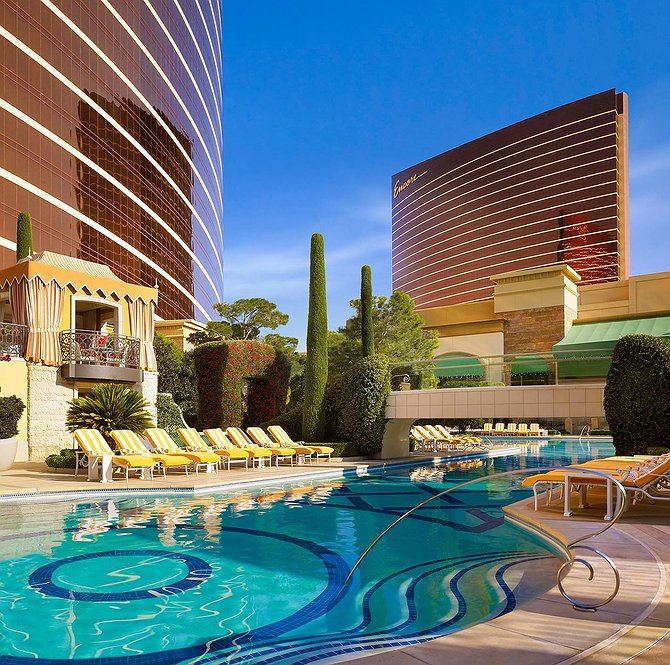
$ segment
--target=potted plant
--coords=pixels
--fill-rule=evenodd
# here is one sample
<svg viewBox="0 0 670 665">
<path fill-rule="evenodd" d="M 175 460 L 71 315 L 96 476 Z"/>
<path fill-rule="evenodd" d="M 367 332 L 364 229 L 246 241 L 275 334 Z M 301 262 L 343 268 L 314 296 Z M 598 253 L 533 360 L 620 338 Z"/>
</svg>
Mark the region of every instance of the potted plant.
<svg viewBox="0 0 670 665">
<path fill-rule="evenodd" d="M 0 472 L 11 468 L 16 456 L 17 448 L 18 423 L 25 409 L 25 405 L 21 399 L 14 395 L 0 398 Z"/>
</svg>

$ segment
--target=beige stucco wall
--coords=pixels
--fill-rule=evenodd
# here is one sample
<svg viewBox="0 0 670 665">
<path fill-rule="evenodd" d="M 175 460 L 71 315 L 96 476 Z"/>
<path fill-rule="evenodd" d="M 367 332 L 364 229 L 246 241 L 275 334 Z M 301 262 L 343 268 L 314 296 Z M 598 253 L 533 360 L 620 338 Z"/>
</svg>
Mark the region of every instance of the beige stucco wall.
<svg viewBox="0 0 670 665">
<path fill-rule="evenodd" d="M 480 334 L 462 335 L 451 337 L 443 337 L 439 339 L 439 346 L 434 355 L 439 356 L 447 354 L 464 354 L 484 358 L 483 363 L 488 363 L 487 356 L 501 356 L 504 352 L 504 337 L 502 332 Z M 496 363 L 488 367 L 487 374 L 487 380 L 491 382 L 503 382 L 503 370 L 501 364 Z"/>
<path fill-rule="evenodd" d="M 0 396 L 6 396 L 17 395 L 27 406 L 28 400 L 27 369 L 27 363 L 21 358 L 13 358 L 9 361 L 4 361 L 0 363 Z M 25 410 L 18 424 L 18 447 L 16 461 L 28 461 L 27 426 L 28 418 Z"/>
</svg>

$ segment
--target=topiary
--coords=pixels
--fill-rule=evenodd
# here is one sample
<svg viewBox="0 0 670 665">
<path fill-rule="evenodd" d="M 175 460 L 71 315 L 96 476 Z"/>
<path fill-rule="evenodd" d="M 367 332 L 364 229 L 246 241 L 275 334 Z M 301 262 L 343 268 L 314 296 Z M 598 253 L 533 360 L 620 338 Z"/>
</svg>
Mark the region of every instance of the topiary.
<svg viewBox="0 0 670 665">
<path fill-rule="evenodd" d="M 16 256 L 17 262 L 22 259 L 32 256 L 34 252 L 32 232 L 32 224 L 31 217 L 27 212 L 22 212 L 18 214 L 17 225 L 17 241 Z"/>
<path fill-rule="evenodd" d="M 374 354 L 374 341 L 373 308 L 372 283 L 371 268 L 369 265 L 364 265 L 361 270 L 361 326 L 362 356 L 367 357 Z"/>
<path fill-rule="evenodd" d="M 308 325 L 306 342 L 307 354 L 304 373 L 305 381 L 302 421 L 302 438 L 306 441 L 321 441 L 324 437 L 326 417 L 326 394 L 328 378 L 328 338 L 326 284 L 324 249 L 324 242 L 322 234 L 313 234 L 311 240 Z"/>
<path fill-rule="evenodd" d="M 74 469 L 76 465 L 76 457 L 74 451 L 71 449 L 62 449 L 59 454 L 53 454 L 48 456 L 45 460 L 46 465 L 52 468 L 67 468 Z"/>
<path fill-rule="evenodd" d="M 386 421 L 385 416 L 386 400 L 391 388 L 389 363 L 385 356 L 375 355 L 362 359 L 356 363 L 346 372 L 341 381 L 333 385 L 332 392 L 333 405 L 329 412 L 333 428 L 333 438 L 340 441 L 351 441 L 363 454 L 373 455 L 381 451 Z"/>
<path fill-rule="evenodd" d="M 90 394 L 68 401 L 69 407 L 66 420 L 66 427 L 72 432 L 81 428 L 95 429 L 99 431 L 109 440 L 111 431 L 119 429 L 127 429 L 141 434 L 146 428 L 154 426 L 151 415 L 146 409 L 149 405 L 140 393 L 125 386 L 117 384 L 101 384 L 95 386 Z"/>
<path fill-rule="evenodd" d="M 604 392 L 604 403 L 606 416 L 613 438 L 614 445 L 618 455 L 644 454 L 649 447 L 666 443 L 670 427 L 670 342 L 664 339 L 647 335 L 629 335 L 621 338 L 615 346 Z"/>
</svg>

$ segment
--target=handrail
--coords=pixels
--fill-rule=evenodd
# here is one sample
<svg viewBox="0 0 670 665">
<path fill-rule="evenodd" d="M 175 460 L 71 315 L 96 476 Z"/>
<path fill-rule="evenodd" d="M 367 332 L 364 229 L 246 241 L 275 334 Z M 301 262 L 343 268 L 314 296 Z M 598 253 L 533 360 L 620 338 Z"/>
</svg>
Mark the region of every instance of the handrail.
<svg viewBox="0 0 670 665">
<path fill-rule="evenodd" d="M 386 534 L 402 521 L 424 506 L 450 493 L 476 483 L 502 477 L 523 473 L 560 470 L 573 471 L 591 476 L 596 475 L 611 481 L 616 487 L 621 496 L 617 500 L 618 508 L 612 520 L 603 527 L 595 532 L 581 537 L 567 544 L 565 548 L 569 556 L 568 560 L 562 564 L 557 573 L 557 586 L 563 597 L 570 602 L 575 610 L 582 611 L 594 611 L 612 601 L 616 596 L 620 587 L 620 575 L 615 563 L 606 555 L 595 547 L 579 544 L 586 540 L 600 535 L 609 529 L 617 522 L 628 507 L 628 498 L 624 486 L 616 479 L 610 475 L 601 471 L 570 466 L 556 467 L 547 466 L 530 469 L 518 469 L 476 478 L 451 487 L 422 501 L 399 517 L 376 537 L 355 563 L 344 582 L 342 589 L 346 588 L 350 582 L 355 572 L 369 553 Z M 604 601 L 592 603 L 584 603 L 573 598 L 565 592 L 562 582 L 572 566 L 576 563 L 582 563 L 589 571 L 589 582 L 594 578 L 594 568 L 585 558 L 574 556 L 574 549 L 590 550 L 602 558 L 612 568 L 615 578 L 615 586 L 613 591 Z"/>
<path fill-rule="evenodd" d="M 590 424 L 585 424 L 582 428 L 580 432 L 579 441 L 580 445 L 582 443 L 582 439 L 585 435 L 587 439 L 590 435 Z"/>
</svg>

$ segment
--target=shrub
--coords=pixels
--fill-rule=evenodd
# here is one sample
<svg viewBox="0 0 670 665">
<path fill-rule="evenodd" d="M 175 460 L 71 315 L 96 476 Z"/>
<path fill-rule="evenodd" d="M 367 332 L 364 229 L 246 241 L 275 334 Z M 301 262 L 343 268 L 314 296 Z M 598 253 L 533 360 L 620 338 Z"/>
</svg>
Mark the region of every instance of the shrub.
<svg viewBox="0 0 670 665">
<path fill-rule="evenodd" d="M 146 410 L 148 403 L 140 393 L 125 386 L 116 384 L 101 384 L 95 386 L 89 395 L 70 400 L 66 421 L 67 429 L 72 432 L 80 428 L 97 429 L 109 440 L 111 431 L 118 429 L 127 429 L 141 434 L 146 428 L 153 426 L 153 421 L 150 413 Z"/>
<path fill-rule="evenodd" d="M 477 387 L 504 386 L 504 382 L 490 382 L 482 380 L 451 380 L 447 377 L 440 377 L 438 381 L 438 388 L 454 388 Z"/>
<path fill-rule="evenodd" d="M 74 469 L 76 465 L 76 457 L 74 451 L 71 449 L 62 449 L 59 454 L 55 454 L 49 455 L 44 462 L 51 468 L 65 468 Z"/>
<path fill-rule="evenodd" d="M 30 214 L 22 212 L 18 214 L 17 223 L 17 238 L 16 257 L 17 261 L 30 256 L 34 253 L 32 230 L 32 222 Z"/>
<path fill-rule="evenodd" d="M 385 425 L 385 411 L 386 399 L 390 391 L 390 370 L 388 361 L 385 356 L 375 355 L 364 358 L 353 365 L 333 387 L 332 398 L 332 406 L 329 419 L 336 439 L 350 441 L 365 455 L 373 455 L 381 451 Z"/>
<path fill-rule="evenodd" d="M 290 371 L 290 362 L 283 353 L 269 345 L 256 341 L 231 340 L 200 344 L 194 351 L 194 359 L 198 393 L 198 424 L 200 428 L 210 428 L 258 424 L 270 420 L 280 414 L 285 407 Z M 247 401 L 248 411 L 247 415 L 248 423 L 243 423 L 243 406 L 242 389 L 244 379 L 250 379 Z"/>
<path fill-rule="evenodd" d="M 302 440 L 302 404 L 298 405 L 285 411 L 284 413 L 269 421 L 261 424 L 261 427 L 266 428 L 271 425 L 280 425 L 289 435 L 294 440 Z"/>
<path fill-rule="evenodd" d="M 25 409 L 25 405 L 21 399 L 13 395 L 12 396 L 0 397 L 0 439 L 6 439 L 14 437 L 18 434 L 18 423 Z"/>
<path fill-rule="evenodd" d="M 328 342 L 326 280 L 323 235 L 313 233 L 311 240 L 308 325 L 306 344 L 307 354 L 304 374 L 305 378 L 302 431 L 304 441 L 323 440 L 326 420 L 326 394 L 328 378 Z"/>
<path fill-rule="evenodd" d="M 171 394 L 165 393 L 158 393 L 156 399 L 157 421 L 157 427 L 162 428 L 171 433 L 175 432 L 179 428 L 184 427 L 185 424 L 180 407 L 174 401 Z"/>
<path fill-rule="evenodd" d="M 649 455 L 661 455 L 670 452 L 670 447 L 660 446 L 652 446 L 647 449 L 646 453 Z"/>
<path fill-rule="evenodd" d="M 618 455 L 644 454 L 649 447 L 666 441 L 670 427 L 670 342 L 661 338 L 645 335 L 629 335 L 621 338 L 615 346 L 605 388 L 604 401 L 605 411 Z"/>
</svg>

